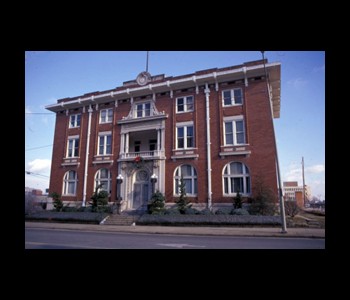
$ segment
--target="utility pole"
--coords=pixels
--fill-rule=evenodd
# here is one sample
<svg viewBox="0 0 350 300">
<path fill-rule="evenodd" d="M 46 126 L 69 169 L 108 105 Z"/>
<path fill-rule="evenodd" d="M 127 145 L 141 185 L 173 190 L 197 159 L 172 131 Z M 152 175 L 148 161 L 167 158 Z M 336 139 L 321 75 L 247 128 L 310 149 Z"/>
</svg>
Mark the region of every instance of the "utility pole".
<svg viewBox="0 0 350 300">
<path fill-rule="evenodd" d="M 275 158 L 276 162 L 277 175 L 278 183 L 278 195 L 280 210 L 280 212 L 282 227 L 281 233 L 287 233 L 286 219 L 285 214 L 283 195 L 282 190 L 282 186 L 281 179 L 279 162 L 277 146 L 274 124 L 273 116 L 273 112 L 272 105 L 270 97 L 270 90 L 268 80 L 268 76 L 265 63 L 264 51 L 261 51 L 262 55 L 263 62 L 265 74 L 266 85 L 268 97 L 269 104 L 271 112 L 271 119 L 273 131 L 273 135 L 275 147 L 276 154 Z"/>
<path fill-rule="evenodd" d="M 302 157 L 302 172 L 303 188 L 303 194 L 304 208 L 306 204 L 305 186 L 305 182 L 304 169 L 304 157 Z"/>
</svg>

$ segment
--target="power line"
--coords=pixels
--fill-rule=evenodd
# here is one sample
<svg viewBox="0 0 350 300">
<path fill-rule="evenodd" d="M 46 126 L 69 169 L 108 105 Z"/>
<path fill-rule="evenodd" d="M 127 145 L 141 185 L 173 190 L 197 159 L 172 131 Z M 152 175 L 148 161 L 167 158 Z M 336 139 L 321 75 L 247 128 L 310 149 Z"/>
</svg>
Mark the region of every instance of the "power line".
<svg viewBox="0 0 350 300">
<path fill-rule="evenodd" d="M 25 112 L 25 114 L 39 114 L 43 115 L 41 114 L 50 115 L 56 115 L 53 113 L 44 113 L 30 112 Z"/>
<path fill-rule="evenodd" d="M 49 147 L 53 146 L 53 144 L 50 145 L 42 146 L 26 149 L 25 151 L 29 151 L 42 148 Z"/>
<path fill-rule="evenodd" d="M 29 171 L 25 171 L 25 173 L 29 175 L 40 176 L 44 177 L 49 178 L 49 176 L 36 173 L 31 172 Z"/>
</svg>

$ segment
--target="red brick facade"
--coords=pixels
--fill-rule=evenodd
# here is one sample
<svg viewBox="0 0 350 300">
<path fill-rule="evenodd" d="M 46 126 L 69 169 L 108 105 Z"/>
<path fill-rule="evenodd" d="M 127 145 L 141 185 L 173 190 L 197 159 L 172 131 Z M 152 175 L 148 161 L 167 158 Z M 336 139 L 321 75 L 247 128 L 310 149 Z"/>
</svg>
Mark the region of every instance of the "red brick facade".
<svg viewBox="0 0 350 300">
<path fill-rule="evenodd" d="M 214 207 L 226 203 L 232 203 L 233 192 L 225 193 L 223 173 L 226 165 L 233 162 L 243 163 L 250 172 L 246 183 L 246 197 L 253 196 L 255 179 L 259 176 L 277 195 L 276 156 L 271 110 L 269 102 L 263 60 L 227 68 L 206 70 L 187 75 L 176 77 L 153 76 L 147 85 L 142 86 L 133 81 L 125 82 L 123 86 L 112 90 L 87 94 L 79 97 L 62 99 L 46 108 L 57 113 L 55 132 L 49 193 L 56 192 L 62 194 L 63 201 L 89 201 L 93 192 L 96 172 L 100 169 L 110 170 L 111 181 L 110 190 L 110 201 L 115 201 L 117 197 L 117 185 L 116 178 L 120 173 L 124 179 L 121 185 L 121 195 L 124 201 L 123 209 L 136 208 L 135 199 L 140 196 L 133 190 L 138 179 L 143 185 L 137 186 L 146 198 L 150 196 L 152 187 L 150 181 L 152 173 L 157 175 L 158 179 L 154 187 L 165 194 L 167 202 L 173 202 L 176 197 L 174 189 L 175 169 L 184 164 L 192 166 L 197 174 L 196 178 L 198 189 L 194 196 L 190 197 L 192 203 L 204 207 L 208 205 L 209 179 L 211 183 L 211 203 Z M 270 64 L 266 63 L 271 91 L 274 117 L 279 117 L 280 77 L 280 63 Z M 225 146 L 225 122 L 233 120 L 238 115 L 243 121 L 244 143 Z M 178 142 L 177 129 L 182 124 L 193 128 L 193 146 L 186 149 L 177 149 Z M 242 89 L 242 104 L 224 106 L 223 91 L 230 91 L 236 89 Z M 75 195 L 67 195 L 68 187 L 64 187 L 64 175 L 71 170 L 76 172 Z M 101 133 L 111 136 L 111 154 L 99 155 L 99 140 Z M 177 98 L 193 97 L 193 108 L 188 112 L 177 112 Z M 208 145 L 207 140 L 207 104 L 209 102 L 210 128 L 211 175 L 208 179 L 207 162 Z M 78 157 L 67 158 L 69 137 L 79 138 Z M 112 123 L 99 124 L 103 109 L 113 109 Z M 80 126 L 69 128 L 71 115 L 80 115 Z M 134 162 L 137 155 L 143 158 L 141 168 Z M 91 124 L 89 143 L 89 149 L 87 154 L 88 129 L 89 117 Z M 144 103 L 151 103 L 150 114 L 148 110 Z M 233 134 L 237 139 L 239 128 Z M 230 186 L 236 185 L 233 178 Z M 192 143 L 184 136 L 188 144 Z M 145 169 L 143 174 L 137 172 Z M 85 168 L 87 155 L 87 171 Z"/>
</svg>

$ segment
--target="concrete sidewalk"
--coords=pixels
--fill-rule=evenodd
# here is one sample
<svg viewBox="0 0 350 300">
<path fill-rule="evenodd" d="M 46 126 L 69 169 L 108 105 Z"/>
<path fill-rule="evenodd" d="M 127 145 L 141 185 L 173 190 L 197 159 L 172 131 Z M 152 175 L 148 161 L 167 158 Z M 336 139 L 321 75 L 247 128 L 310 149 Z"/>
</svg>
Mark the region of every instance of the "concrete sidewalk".
<svg viewBox="0 0 350 300">
<path fill-rule="evenodd" d="M 66 230 L 98 231 L 103 232 L 114 232 L 160 234 L 193 235 L 204 235 L 208 236 L 212 235 L 219 236 L 239 236 L 262 237 L 285 237 L 289 238 L 293 237 L 306 238 L 325 238 L 325 229 L 305 228 L 288 228 L 286 233 L 281 233 L 281 228 L 277 227 L 264 228 L 256 227 L 181 227 L 159 226 L 124 226 L 104 225 L 82 224 L 55 223 L 33 222 L 25 222 L 25 228 L 57 229 Z"/>
</svg>

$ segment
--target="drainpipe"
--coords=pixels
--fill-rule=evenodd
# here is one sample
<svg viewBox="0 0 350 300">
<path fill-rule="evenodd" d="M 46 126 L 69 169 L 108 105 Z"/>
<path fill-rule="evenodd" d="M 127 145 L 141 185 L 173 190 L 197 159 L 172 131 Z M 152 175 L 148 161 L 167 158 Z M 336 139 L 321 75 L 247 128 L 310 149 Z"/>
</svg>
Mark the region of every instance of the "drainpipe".
<svg viewBox="0 0 350 300">
<path fill-rule="evenodd" d="M 91 118 L 93 110 L 90 104 L 88 111 L 89 114 L 88 119 L 87 139 L 86 150 L 85 164 L 84 171 L 83 195 L 83 199 L 82 206 L 85 207 L 86 205 L 86 192 L 87 186 L 88 168 L 89 150 L 90 139 L 91 129 Z"/>
<path fill-rule="evenodd" d="M 208 86 L 208 82 L 205 85 L 205 90 L 204 90 L 206 98 L 206 120 L 207 140 L 207 162 L 208 190 L 208 207 L 211 211 L 212 205 L 212 194 L 211 175 L 211 170 L 212 172 L 211 165 L 211 150 L 210 143 L 211 145 L 210 138 L 210 117 L 209 100 L 210 90 Z"/>
</svg>

